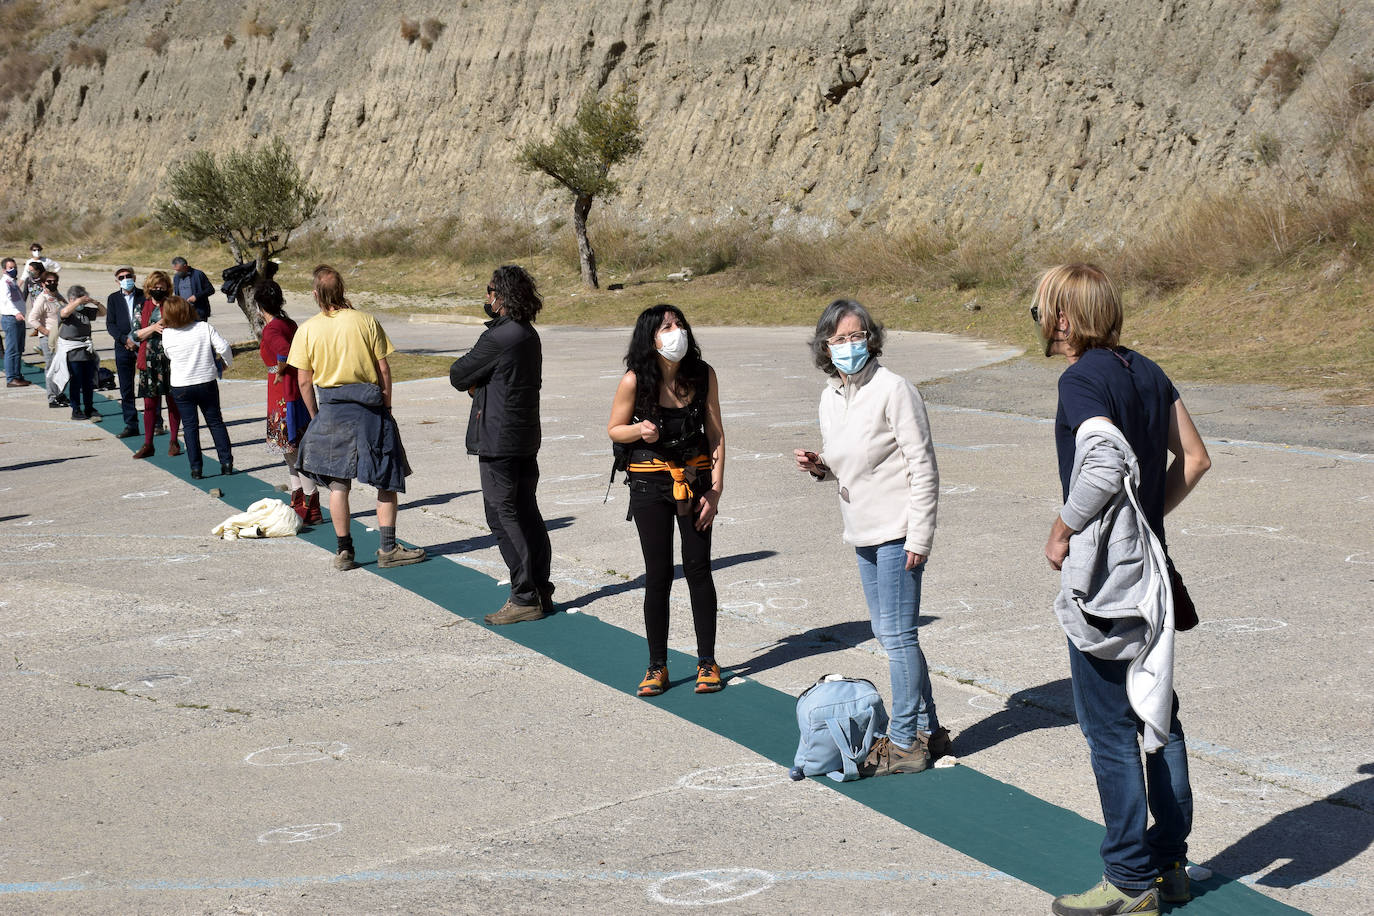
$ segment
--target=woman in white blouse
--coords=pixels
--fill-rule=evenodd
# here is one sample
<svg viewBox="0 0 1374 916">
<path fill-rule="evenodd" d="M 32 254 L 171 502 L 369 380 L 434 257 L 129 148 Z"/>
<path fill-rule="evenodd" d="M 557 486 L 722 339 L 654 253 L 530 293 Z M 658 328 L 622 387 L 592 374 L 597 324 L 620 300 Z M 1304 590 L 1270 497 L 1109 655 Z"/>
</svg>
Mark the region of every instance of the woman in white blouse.
<svg viewBox="0 0 1374 916">
<path fill-rule="evenodd" d="M 198 410 L 203 417 L 214 442 L 222 474 L 234 474 L 230 439 L 221 414 L 217 359 L 226 367 L 232 362 L 232 348 L 208 321 L 199 320 L 193 307 L 182 297 L 168 296 L 162 307 L 162 317 L 158 322 L 137 332 L 139 337 L 161 332 L 162 346 L 170 362 L 170 390 L 181 415 L 185 445 L 193 479 L 203 478 L 202 452 L 200 447 Z"/>
<path fill-rule="evenodd" d="M 922 576 L 934 537 L 939 478 L 924 400 L 912 383 L 878 364 L 885 339 L 884 329 L 859 302 L 842 298 L 830 304 L 820 317 L 811 343 L 815 364 L 833 380 L 822 392 L 819 415 L 823 443 L 821 453 L 796 449 L 797 467 L 820 480 L 837 479 L 845 542 L 854 547 L 875 637 L 888 656 L 893 695 L 889 733 L 878 740 L 860 770 L 865 776 L 920 772 L 951 749 L 948 732 L 939 726 L 926 660 L 917 636 Z"/>
</svg>

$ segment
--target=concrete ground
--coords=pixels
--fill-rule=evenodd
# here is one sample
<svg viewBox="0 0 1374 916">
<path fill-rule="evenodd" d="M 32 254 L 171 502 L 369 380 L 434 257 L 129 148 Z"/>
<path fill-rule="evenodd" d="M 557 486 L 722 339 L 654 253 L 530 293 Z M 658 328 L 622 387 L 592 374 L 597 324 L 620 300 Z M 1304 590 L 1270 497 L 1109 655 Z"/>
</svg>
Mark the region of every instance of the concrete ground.
<svg viewBox="0 0 1374 916">
<path fill-rule="evenodd" d="M 1050 609 L 1057 582 L 1040 553 L 1059 501 L 1050 422 L 1058 365 L 945 335 L 893 333 L 882 362 L 925 390 L 942 474 L 940 530 L 923 586 L 921 634 L 939 711 L 969 782 L 942 771 L 870 781 L 872 801 L 815 779 L 796 784 L 736 718 L 835 671 L 887 684 L 886 662 L 870 635 L 851 551 L 841 543 L 834 490 L 792 470 L 791 449 L 815 444 L 820 374 L 808 364 L 805 329 L 697 329 L 706 356 L 719 371 L 727 434 L 727 478 L 713 548 L 721 609 L 718 659 L 737 679 L 719 696 L 694 697 L 683 683 L 656 705 L 629 696 L 646 659 L 617 649 L 641 632 L 642 561 L 619 482 L 605 500 L 611 450 L 603 432 L 627 332 L 541 325 L 545 354 L 541 504 L 554 545 L 558 617 L 492 631 L 469 620 L 498 600 L 503 568 L 484 521 L 475 463 L 462 450 L 469 401 L 440 378 L 398 385 L 395 410 L 415 472 L 401 501 L 400 535 L 436 557 L 383 578 L 372 565 L 342 575 L 329 569 L 328 537 L 222 542 L 209 530 L 237 509 L 186 479 L 185 458 L 131 462 L 113 402 L 99 427 L 47 408 L 39 388 L 0 392 L 0 710 L 0 913 L 630 912 L 711 906 L 723 912 L 1048 913 L 1049 894 L 1013 867 L 1016 845 L 1064 856 L 1069 890 L 1092 884 L 1095 839 L 1060 849 L 1034 829 L 1037 804 L 1099 820 L 1099 802 L 1071 705 L 1063 637 Z M 1278 391 L 1183 386 L 1215 463 L 1199 488 L 1169 519 L 1171 548 L 1204 622 L 1179 638 L 1177 672 L 1197 810 L 1189 857 L 1257 892 L 1246 898 L 1211 892 L 1176 912 L 1267 912 L 1271 901 L 1315 913 L 1363 912 L 1374 887 L 1374 635 L 1370 597 L 1374 571 L 1374 436 L 1365 414 Z M 286 475 L 262 447 L 264 384 L 226 381 L 221 387 L 239 468 L 273 485 Z M 461 353 L 480 326 L 384 320 L 399 348 Z M 947 785 L 948 822 L 917 830 L 884 799 Z M 949 839 L 958 831 L 991 836 L 1029 810 L 1031 830 L 999 847 Z M 682 585 L 674 590 L 673 648 L 695 651 Z M 233 339 L 246 336 L 246 323 L 220 300 L 213 321 Z M 1029 793 L 1006 803 L 962 787 L 1001 784 Z M 1267 403 L 1303 419 L 1267 436 Z M 365 487 L 352 505 L 360 527 L 376 525 Z M 409 570 L 452 589 L 407 587 Z M 236 477 L 223 483 L 229 502 L 254 481 Z M 89 278 L 102 295 L 113 285 L 104 272 Z M 796 739 L 785 709 L 776 730 Z"/>
</svg>

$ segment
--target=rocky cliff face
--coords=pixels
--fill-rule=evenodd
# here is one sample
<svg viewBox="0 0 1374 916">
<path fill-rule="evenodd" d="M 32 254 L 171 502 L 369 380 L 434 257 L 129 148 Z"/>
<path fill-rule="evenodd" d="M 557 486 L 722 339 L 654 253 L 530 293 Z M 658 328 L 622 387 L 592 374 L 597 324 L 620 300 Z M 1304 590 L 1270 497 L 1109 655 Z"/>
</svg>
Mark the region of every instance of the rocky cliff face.
<svg viewBox="0 0 1374 916">
<path fill-rule="evenodd" d="M 899 228 L 928 223 L 958 231 L 989 227 L 1097 240 L 1135 231 L 1193 194 L 1257 182 L 1281 167 L 1304 180 L 1322 180 L 1334 161 L 1323 99 L 1374 68 L 1372 3 L 1318 5 L 1262 0 L 468 0 L 457 3 L 370 4 L 352 0 L 264 0 L 246 21 L 243 7 L 208 0 L 146 1 L 105 12 L 80 39 L 107 52 L 104 63 L 57 65 L 44 72 L 32 93 L 12 100 L 0 136 L 0 166 L 11 201 L 120 217 L 142 212 L 176 159 L 193 149 L 226 150 L 275 133 L 289 141 L 309 177 L 326 192 L 324 224 L 341 233 L 444 216 L 563 217 L 566 198 L 511 165 L 518 143 L 547 133 L 591 87 L 637 86 L 648 145 L 621 173 L 625 191 L 609 206 L 630 219 L 658 222 L 735 217 L 781 228 L 836 232 L 853 225 Z M 58 30 L 39 46 L 57 61 L 73 36 Z"/>
</svg>

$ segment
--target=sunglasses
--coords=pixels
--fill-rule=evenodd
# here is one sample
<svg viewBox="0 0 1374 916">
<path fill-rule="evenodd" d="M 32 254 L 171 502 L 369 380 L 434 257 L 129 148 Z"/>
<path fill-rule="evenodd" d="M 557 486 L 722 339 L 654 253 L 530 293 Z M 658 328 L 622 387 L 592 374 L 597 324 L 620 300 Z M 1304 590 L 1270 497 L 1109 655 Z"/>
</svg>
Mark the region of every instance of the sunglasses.
<svg viewBox="0 0 1374 916">
<path fill-rule="evenodd" d="M 495 293 L 495 287 L 489 284 L 486 288 L 486 294 L 490 295 Z"/>
<path fill-rule="evenodd" d="M 1030 307 L 1030 316 L 1034 322 L 1039 323 L 1040 321 L 1040 314 L 1038 306 L 1034 305 Z"/>
<path fill-rule="evenodd" d="M 116 276 L 116 280 L 134 279 L 134 274 L 120 274 Z"/>
</svg>

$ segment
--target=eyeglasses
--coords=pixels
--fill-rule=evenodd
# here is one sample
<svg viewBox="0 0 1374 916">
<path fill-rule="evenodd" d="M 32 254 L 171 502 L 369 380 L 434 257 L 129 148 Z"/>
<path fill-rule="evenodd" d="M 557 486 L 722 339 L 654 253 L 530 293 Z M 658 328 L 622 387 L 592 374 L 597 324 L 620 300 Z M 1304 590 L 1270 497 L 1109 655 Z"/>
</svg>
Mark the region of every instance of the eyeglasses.
<svg viewBox="0 0 1374 916">
<path fill-rule="evenodd" d="M 1033 321 L 1037 323 L 1040 323 L 1040 312 L 1038 306 L 1032 305 L 1030 308 L 1030 315 Z"/>
<path fill-rule="evenodd" d="M 842 345 L 846 343 L 859 343 L 865 341 L 870 337 L 869 332 L 865 331 L 860 331 L 847 335 L 838 335 L 825 339 L 827 344 L 833 346 Z"/>
</svg>

